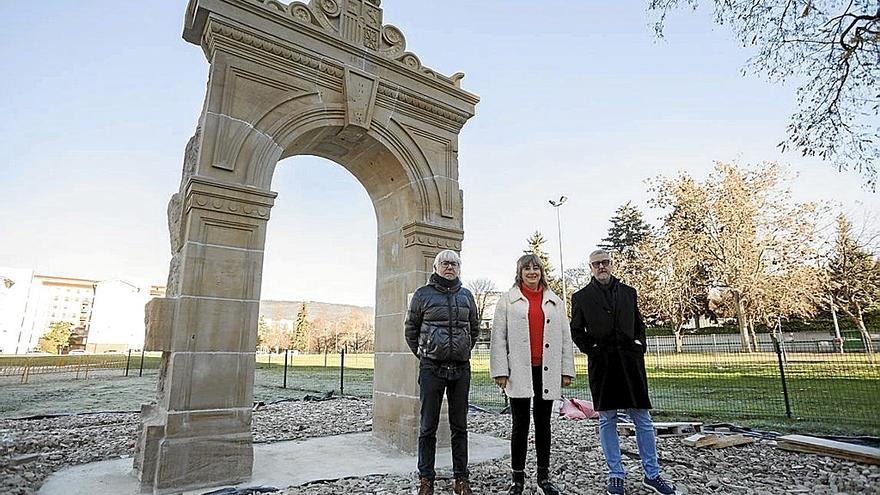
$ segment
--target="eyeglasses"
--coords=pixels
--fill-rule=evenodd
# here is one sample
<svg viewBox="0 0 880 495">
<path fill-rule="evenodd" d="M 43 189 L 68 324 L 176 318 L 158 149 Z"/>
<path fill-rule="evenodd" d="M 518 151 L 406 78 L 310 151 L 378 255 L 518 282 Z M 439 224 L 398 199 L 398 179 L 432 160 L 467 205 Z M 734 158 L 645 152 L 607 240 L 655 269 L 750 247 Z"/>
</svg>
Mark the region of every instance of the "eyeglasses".
<svg viewBox="0 0 880 495">
<path fill-rule="evenodd" d="M 606 260 L 602 260 L 594 261 L 590 263 L 593 268 L 606 267 L 610 266 L 612 260 L 608 259 L 604 259 Z"/>
<path fill-rule="evenodd" d="M 439 264 L 444 267 L 458 267 L 459 263 L 455 261 L 443 261 Z"/>
</svg>

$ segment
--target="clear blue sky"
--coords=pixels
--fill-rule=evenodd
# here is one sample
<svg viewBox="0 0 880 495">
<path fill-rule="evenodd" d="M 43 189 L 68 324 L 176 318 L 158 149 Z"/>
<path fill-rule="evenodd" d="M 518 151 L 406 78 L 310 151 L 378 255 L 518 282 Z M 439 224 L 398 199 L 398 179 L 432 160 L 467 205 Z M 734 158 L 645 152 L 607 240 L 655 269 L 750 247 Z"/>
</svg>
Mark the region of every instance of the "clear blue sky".
<svg viewBox="0 0 880 495">
<path fill-rule="evenodd" d="M 777 152 L 789 116 L 795 110 L 794 89 L 739 75 L 748 53 L 704 11 L 681 11 L 670 18 L 665 41 L 655 40 L 644 2 L 495 0 L 485 2 L 384 0 L 385 22 L 398 26 L 424 64 L 446 74 L 465 71 L 464 88 L 481 96 L 476 117 L 463 128 L 460 143 L 460 177 L 465 196 L 464 278 L 491 277 L 501 288 L 511 284 L 514 263 L 531 231 L 542 230 L 558 267 L 556 216 L 546 200 L 565 194 L 571 199 L 563 208 L 564 265 L 576 266 L 605 234 L 613 209 L 630 200 L 647 210 L 645 179 L 684 170 L 703 178 L 714 160 L 752 162 L 781 159 L 800 175 L 793 184 L 798 199 L 841 201 L 845 209 L 880 211 L 878 196 L 862 189 L 857 176 L 837 173 L 823 163 Z M 164 283 L 170 256 L 165 214 L 167 200 L 178 187 L 184 146 L 195 128 L 204 94 L 208 66 L 199 48 L 180 39 L 186 1 L 7 1 L 0 24 L 4 36 L 0 42 L 0 148 L 0 193 L 6 206 L 0 210 L 0 265 L 97 278 L 126 277 Z M 375 218 L 365 191 L 341 166 L 317 158 L 295 157 L 281 164 L 272 186 L 280 194 L 270 222 L 262 297 L 373 304 L 375 268 Z"/>
</svg>

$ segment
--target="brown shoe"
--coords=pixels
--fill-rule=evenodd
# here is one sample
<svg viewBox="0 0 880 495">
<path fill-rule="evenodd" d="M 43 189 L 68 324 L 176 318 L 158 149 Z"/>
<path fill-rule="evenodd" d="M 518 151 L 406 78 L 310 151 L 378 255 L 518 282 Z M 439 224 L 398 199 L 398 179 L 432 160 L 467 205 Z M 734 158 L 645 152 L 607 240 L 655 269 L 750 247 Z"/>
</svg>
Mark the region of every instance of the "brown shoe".
<svg viewBox="0 0 880 495">
<path fill-rule="evenodd" d="M 434 482 L 424 477 L 420 477 L 419 482 L 420 482 L 419 487 L 418 495 L 434 495 Z"/>
<path fill-rule="evenodd" d="M 473 495 L 468 478 L 456 478 L 453 483 L 453 493 L 456 495 Z"/>
</svg>

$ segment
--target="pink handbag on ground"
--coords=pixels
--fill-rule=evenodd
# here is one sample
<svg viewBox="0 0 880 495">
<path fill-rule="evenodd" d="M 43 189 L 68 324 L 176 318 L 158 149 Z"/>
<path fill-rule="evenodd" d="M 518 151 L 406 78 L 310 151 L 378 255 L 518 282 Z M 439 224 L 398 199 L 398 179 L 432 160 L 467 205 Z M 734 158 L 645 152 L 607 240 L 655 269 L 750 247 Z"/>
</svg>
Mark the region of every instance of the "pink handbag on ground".
<svg viewBox="0 0 880 495">
<path fill-rule="evenodd" d="M 568 419 L 576 420 L 585 419 L 591 419 L 598 418 L 599 414 L 594 410 L 592 402 L 573 398 L 564 398 L 563 396 L 559 412 Z"/>
</svg>

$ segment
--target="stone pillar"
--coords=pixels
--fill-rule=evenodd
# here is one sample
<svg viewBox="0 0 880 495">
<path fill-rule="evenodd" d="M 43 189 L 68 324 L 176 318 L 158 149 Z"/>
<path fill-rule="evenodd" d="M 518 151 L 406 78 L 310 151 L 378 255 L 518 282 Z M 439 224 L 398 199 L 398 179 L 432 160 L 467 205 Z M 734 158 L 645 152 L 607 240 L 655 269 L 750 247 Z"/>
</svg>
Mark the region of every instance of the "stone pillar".
<svg viewBox="0 0 880 495">
<path fill-rule="evenodd" d="M 135 455 L 135 468 L 143 485 L 158 493 L 241 482 L 251 477 L 253 459 L 251 426 L 256 338 L 265 230 L 275 193 L 192 176 L 182 188 L 180 240 L 171 278 L 178 281 L 170 290 L 170 297 L 153 300 L 147 307 L 147 349 L 163 351 L 157 405 L 142 408 L 142 424 Z"/>
<path fill-rule="evenodd" d="M 418 360 L 413 356 L 404 339 L 404 322 L 411 294 L 419 287 L 425 284 L 432 271 L 433 260 L 437 253 L 445 249 L 460 251 L 463 231 L 458 229 L 416 222 L 380 237 L 378 244 L 378 268 L 375 337 L 375 362 L 373 403 L 373 435 L 407 452 L 415 452 L 417 447 L 419 424 Z M 448 444 L 448 423 L 442 416 L 438 445 Z"/>
</svg>

